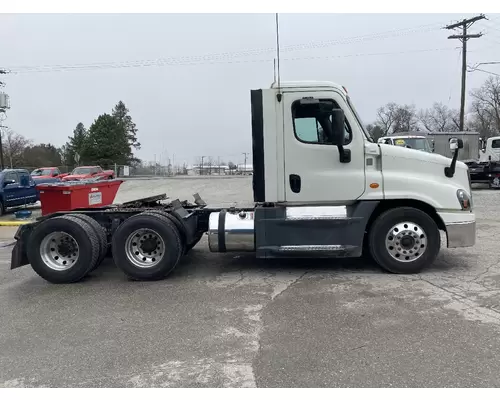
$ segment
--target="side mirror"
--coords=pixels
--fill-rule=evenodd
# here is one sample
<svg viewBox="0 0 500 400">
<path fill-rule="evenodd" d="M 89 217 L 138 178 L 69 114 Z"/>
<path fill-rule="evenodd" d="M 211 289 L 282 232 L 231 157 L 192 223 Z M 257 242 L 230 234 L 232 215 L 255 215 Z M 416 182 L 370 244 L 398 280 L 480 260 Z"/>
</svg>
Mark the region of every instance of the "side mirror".
<svg viewBox="0 0 500 400">
<path fill-rule="evenodd" d="M 451 151 L 453 152 L 453 156 L 451 164 L 449 167 L 445 167 L 445 176 L 449 177 L 450 178 L 454 176 L 459 150 L 463 148 L 463 143 L 462 139 L 456 138 L 450 138 L 449 141 L 449 146 Z"/>
<path fill-rule="evenodd" d="M 331 112 L 331 130 L 332 128 L 331 136 L 333 144 L 337 146 L 339 153 L 339 159 L 341 163 L 350 163 L 351 159 L 351 153 L 350 149 L 344 149 L 343 145 L 345 138 L 345 117 L 344 113 L 342 109 L 332 109 Z"/>
<path fill-rule="evenodd" d="M 342 109 L 334 109 L 331 111 L 332 123 L 332 140 L 334 145 L 338 145 L 342 146 L 344 144 L 345 124 L 345 118 L 344 113 Z"/>
<path fill-rule="evenodd" d="M 16 181 L 12 179 L 6 179 L 8 180 L 4 180 L 3 185 L 4 187 L 10 184 L 12 184 L 16 183 Z"/>
<path fill-rule="evenodd" d="M 54 172 L 53 177 L 56 177 L 60 174 L 56 173 L 55 173 Z"/>
<path fill-rule="evenodd" d="M 462 149 L 463 147 L 463 143 L 462 139 L 456 138 L 450 138 L 449 142 L 450 150 L 451 151 L 453 152 L 459 149 Z"/>
</svg>

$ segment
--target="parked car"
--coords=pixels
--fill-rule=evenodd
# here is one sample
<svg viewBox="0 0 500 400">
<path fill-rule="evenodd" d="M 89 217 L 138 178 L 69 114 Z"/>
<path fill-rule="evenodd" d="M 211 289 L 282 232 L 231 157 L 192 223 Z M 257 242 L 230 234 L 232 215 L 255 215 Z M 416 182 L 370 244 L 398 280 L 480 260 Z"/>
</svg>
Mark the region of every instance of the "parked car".
<svg viewBox="0 0 500 400">
<path fill-rule="evenodd" d="M 68 175 L 64 174 L 62 176 L 62 181 L 75 181 L 95 178 L 106 179 L 115 179 L 115 172 L 112 170 L 104 170 L 99 166 L 81 166 L 76 168 Z"/>
<path fill-rule="evenodd" d="M 33 204 L 39 201 L 39 193 L 36 188 L 36 184 L 34 180 L 27 170 L 23 169 L 6 169 L 0 172 L 0 215 L 4 214 L 7 208 L 12 207 Z"/>
<path fill-rule="evenodd" d="M 45 167 L 36 169 L 31 172 L 31 176 L 36 184 L 56 182 L 61 180 L 60 175 L 61 175 L 60 170 L 56 167 Z"/>
</svg>

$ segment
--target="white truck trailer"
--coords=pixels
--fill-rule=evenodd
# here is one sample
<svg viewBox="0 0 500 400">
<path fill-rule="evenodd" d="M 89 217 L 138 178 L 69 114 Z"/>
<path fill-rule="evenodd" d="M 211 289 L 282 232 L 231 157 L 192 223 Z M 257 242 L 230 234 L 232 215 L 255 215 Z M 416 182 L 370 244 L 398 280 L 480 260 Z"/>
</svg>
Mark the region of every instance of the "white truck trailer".
<svg viewBox="0 0 500 400">
<path fill-rule="evenodd" d="M 107 253 L 111 253 L 117 267 L 130 277 L 137 280 L 163 279 L 174 269 L 180 258 L 198 242 L 204 233 L 208 234 L 209 247 L 212 252 L 253 251 L 258 258 L 309 257 L 360 257 L 365 250 L 385 270 L 395 273 L 416 273 L 433 263 L 440 249 L 440 230 L 446 232 L 448 248 L 474 246 L 476 229 L 467 165 L 457 160 L 461 140 L 452 141 L 453 159 L 412 149 L 375 143 L 360 120 L 345 88 L 330 82 L 291 82 L 251 91 L 254 205 L 226 208 L 207 205 L 195 194 L 195 204 L 176 200 L 165 205 L 153 198 L 95 209 L 82 209 L 51 214 L 19 228 L 12 254 L 11 269 L 30 264 L 41 277 L 53 283 L 77 282 L 99 265 Z"/>
</svg>

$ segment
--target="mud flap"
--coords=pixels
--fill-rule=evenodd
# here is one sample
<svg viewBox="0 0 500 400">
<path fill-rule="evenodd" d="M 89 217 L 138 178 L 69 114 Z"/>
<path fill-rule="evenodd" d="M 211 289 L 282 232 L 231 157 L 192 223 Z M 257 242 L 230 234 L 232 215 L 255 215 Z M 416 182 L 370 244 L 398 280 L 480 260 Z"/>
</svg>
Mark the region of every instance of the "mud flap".
<svg viewBox="0 0 500 400">
<path fill-rule="evenodd" d="M 11 270 L 29 264 L 26 253 L 23 250 L 22 242 L 18 241 L 14 246 L 13 251 L 12 249 L 11 266 Z"/>
</svg>

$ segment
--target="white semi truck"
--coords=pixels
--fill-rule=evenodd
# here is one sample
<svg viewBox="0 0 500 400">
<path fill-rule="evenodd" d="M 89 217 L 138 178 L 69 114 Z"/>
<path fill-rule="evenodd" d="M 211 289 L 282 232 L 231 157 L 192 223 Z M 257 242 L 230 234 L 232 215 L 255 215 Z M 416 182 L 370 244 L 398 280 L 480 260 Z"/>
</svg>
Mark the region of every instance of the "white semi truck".
<svg viewBox="0 0 500 400">
<path fill-rule="evenodd" d="M 416 273 L 433 263 L 440 249 L 440 230 L 446 232 L 448 248 L 474 246 L 476 225 L 472 207 L 470 182 L 466 165 L 457 161 L 461 140 L 450 143 L 455 155 L 452 160 L 439 155 L 396 146 L 375 143 L 365 129 L 344 87 L 328 82 L 290 82 L 251 92 L 253 155 L 253 183 L 254 205 L 228 208 L 207 206 L 196 193 L 194 203 L 178 200 L 165 204 L 159 201 L 160 197 L 104 207 L 54 213 L 19 228 L 12 254 L 11 269 L 30 264 L 42 278 L 54 283 L 77 282 L 98 266 L 107 253 L 111 253 L 117 267 L 130 277 L 137 280 L 163 279 L 174 269 L 182 255 L 189 251 L 206 232 L 211 252 L 253 251 L 257 258 L 324 257 L 359 257 L 366 251 L 382 269 L 395 273 Z"/>
<path fill-rule="evenodd" d="M 496 136 L 485 139 L 487 140 L 480 139 L 479 142 L 480 145 L 479 152 L 476 159 L 463 160 L 464 162 L 469 168 L 472 183 L 487 183 L 490 188 L 496 189 L 500 188 L 500 136 Z"/>
</svg>

